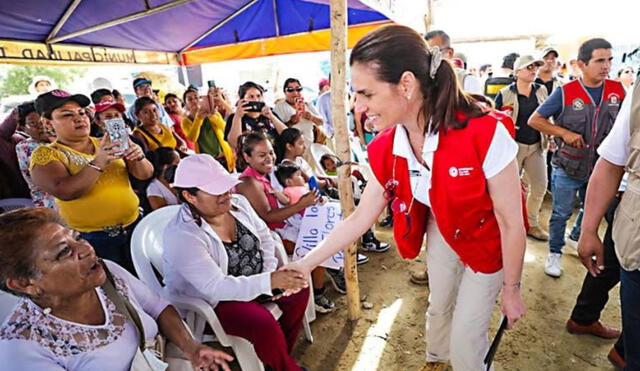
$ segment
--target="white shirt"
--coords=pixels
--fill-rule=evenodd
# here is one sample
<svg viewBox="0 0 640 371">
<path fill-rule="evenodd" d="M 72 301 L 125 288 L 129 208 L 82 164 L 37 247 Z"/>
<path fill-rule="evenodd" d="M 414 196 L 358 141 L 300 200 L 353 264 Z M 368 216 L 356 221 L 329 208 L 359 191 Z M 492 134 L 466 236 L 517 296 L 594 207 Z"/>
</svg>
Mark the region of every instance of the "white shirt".
<svg viewBox="0 0 640 371">
<path fill-rule="evenodd" d="M 630 125 L 630 118 L 632 101 L 631 97 L 627 97 L 623 102 L 611 131 L 598 148 L 597 151 L 599 155 L 615 165 L 621 166 L 625 166 L 629 157 Z"/>
<path fill-rule="evenodd" d="M 402 125 L 398 125 L 394 139 L 393 150 L 394 155 L 407 159 L 413 195 L 416 200 L 430 207 L 429 192 L 431 185 L 431 172 L 420 164 L 413 153 L 406 130 Z M 518 149 L 517 144 L 510 135 L 503 124 L 497 126 L 488 151 L 483 163 L 483 170 L 486 179 L 490 179 L 504 169 L 516 157 Z M 425 163 L 431 168 L 433 167 L 433 156 L 438 147 L 439 139 L 439 134 L 426 134 L 423 149 L 422 157 Z"/>
<path fill-rule="evenodd" d="M 292 126 L 292 127 L 296 128 L 302 132 L 307 148 L 314 140 L 314 135 L 313 128 L 315 125 L 312 121 L 301 117 L 298 123 Z M 273 110 L 276 115 L 285 123 L 289 121 L 294 114 L 296 114 L 296 109 L 285 101 L 276 104 Z M 309 103 L 305 102 L 306 110 L 314 116 L 319 116 L 315 108 Z"/>
<path fill-rule="evenodd" d="M 102 308 L 105 314 L 105 323 L 100 325 L 84 325 L 60 319 L 51 314 L 44 314 L 44 310 L 27 298 L 20 298 L 12 314 L 8 316 L 0 330 L 0 358 L 3 370 L 103 370 L 128 371 L 139 343 L 137 332 L 134 324 L 126 320 L 124 316 L 117 312 L 113 303 L 106 296 L 101 288 L 95 288 Z M 114 278 L 116 289 L 120 294 L 126 296 L 136 310 L 142 323 L 147 341 L 153 339 L 158 331 L 156 320 L 169 303 L 117 264 L 110 261 L 104 261 Z"/>
<path fill-rule="evenodd" d="M 177 198 L 175 194 L 161 182 L 157 179 L 153 179 L 146 189 L 147 197 L 152 196 L 160 197 L 164 199 L 167 205 L 176 205 L 179 203 Z"/>
<path fill-rule="evenodd" d="M 463 83 L 463 90 L 468 93 L 479 94 L 483 94 L 484 92 L 484 88 L 479 79 L 473 75 L 469 74 L 465 76 Z"/>
</svg>

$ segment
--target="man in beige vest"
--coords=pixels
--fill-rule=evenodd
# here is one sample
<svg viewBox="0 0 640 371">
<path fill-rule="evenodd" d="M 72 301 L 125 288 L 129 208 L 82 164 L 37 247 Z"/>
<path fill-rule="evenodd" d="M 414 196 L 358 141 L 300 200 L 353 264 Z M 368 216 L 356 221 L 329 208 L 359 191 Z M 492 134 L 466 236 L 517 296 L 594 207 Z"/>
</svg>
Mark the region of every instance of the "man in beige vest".
<svg viewBox="0 0 640 371">
<path fill-rule="evenodd" d="M 524 182 L 529 185 L 526 206 L 529 224 L 528 236 L 541 241 L 547 241 L 549 237 L 548 233 L 539 225 L 539 216 L 540 210 L 547 186 L 547 170 L 545 160 L 546 149 L 548 142 L 545 135 L 528 125 L 529 118 L 548 96 L 545 86 L 534 82 L 538 68 L 544 64 L 543 60 L 538 60 L 530 55 L 524 55 L 516 59 L 514 66 L 516 81 L 508 86 L 501 89 L 496 98 L 496 108 L 511 115 L 516 127 L 515 139 L 518 145 L 517 163 L 522 172 Z"/>
<path fill-rule="evenodd" d="M 624 358 L 628 370 L 640 370 L 640 204 L 640 85 L 634 89 L 633 96 L 625 100 L 611 132 L 598 149 L 600 156 L 589 181 L 586 195 L 582 229 L 578 245 L 578 251 L 583 264 L 595 278 L 604 270 L 604 249 L 597 232 L 601 220 L 610 203 L 615 196 L 624 173 L 628 172 L 628 183 L 615 216 L 612 230 L 616 253 L 621 267 L 620 274 L 621 286 L 620 290 L 623 332 L 622 337 L 625 345 Z"/>
</svg>

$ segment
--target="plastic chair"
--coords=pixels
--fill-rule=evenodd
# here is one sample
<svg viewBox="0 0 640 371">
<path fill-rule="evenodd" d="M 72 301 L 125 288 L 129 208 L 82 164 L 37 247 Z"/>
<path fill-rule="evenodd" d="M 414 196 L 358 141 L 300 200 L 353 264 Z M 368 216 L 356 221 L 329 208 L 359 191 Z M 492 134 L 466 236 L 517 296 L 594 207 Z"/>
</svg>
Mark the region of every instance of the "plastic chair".
<svg viewBox="0 0 640 371">
<path fill-rule="evenodd" d="M 252 344 L 244 338 L 233 336 L 226 334 L 212 306 L 204 300 L 198 298 L 168 293 L 159 282 L 153 267 L 160 275 L 164 274 L 162 255 L 164 231 L 167 225 L 180 209 L 180 205 L 174 205 L 161 208 L 146 216 L 136 227 L 132 235 L 131 248 L 132 259 L 137 273 L 142 281 L 152 290 L 162 295 L 186 315 L 186 321 L 196 339 L 201 342 L 206 339 L 204 331 L 207 322 L 213 330 L 217 341 L 224 346 L 232 348 L 234 352 L 242 370 L 254 371 L 263 371 L 264 367 L 258 358 Z M 279 318 L 282 313 L 277 305 L 271 303 L 266 305 L 275 318 Z"/>
<path fill-rule="evenodd" d="M 330 178 L 337 181 L 338 177 L 334 175 L 327 175 L 324 169 L 321 164 L 321 158 L 327 154 L 334 156 L 337 162 L 340 159 L 326 146 L 322 144 L 316 143 L 312 143 L 310 146 L 310 150 L 311 156 L 314 162 L 315 168 L 315 173 L 317 177 L 324 178 Z M 354 176 L 350 176 L 353 184 L 353 194 L 354 198 L 359 199 L 362 193 L 358 184 L 358 180 Z M 360 163 L 355 166 L 360 166 Z"/>
<path fill-rule="evenodd" d="M 25 198 L 9 198 L 0 200 L 0 214 L 13 210 L 24 208 L 32 208 L 35 206 L 31 199 Z"/>
</svg>

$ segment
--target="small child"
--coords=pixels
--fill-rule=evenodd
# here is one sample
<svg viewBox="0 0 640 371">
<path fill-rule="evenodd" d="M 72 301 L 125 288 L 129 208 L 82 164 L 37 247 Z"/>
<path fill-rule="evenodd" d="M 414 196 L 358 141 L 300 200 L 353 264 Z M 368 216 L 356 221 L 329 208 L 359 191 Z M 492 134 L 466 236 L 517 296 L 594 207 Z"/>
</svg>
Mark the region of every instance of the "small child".
<svg viewBox="0 0 640 371">
<path fill-rule="evenodd" d="M 326 174 L 330 176 L 337 176 L 337 160 L 335 155 L 327 154 L 325 154 L 321 157 L 320 162 L 322 167 Z"/>
<path fill-rule="evenodd" d="M 278 180 L 284 188 L 283 192 L 274 191 L 278 201 L 284 205 L 291 205 L 297 203 L 302 196 L 309 192 L 309 187 L 302 174 L 301 170 L 297 165 L 289 164 L 280 164 L 275 173 Z"/>
</svg>

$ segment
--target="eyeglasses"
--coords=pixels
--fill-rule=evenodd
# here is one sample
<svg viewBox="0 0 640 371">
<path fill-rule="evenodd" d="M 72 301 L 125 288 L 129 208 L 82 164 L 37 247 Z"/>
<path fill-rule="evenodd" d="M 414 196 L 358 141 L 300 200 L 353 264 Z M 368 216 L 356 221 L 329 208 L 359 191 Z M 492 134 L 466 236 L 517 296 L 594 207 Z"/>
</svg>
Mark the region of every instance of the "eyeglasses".
<svg viewBox="0 0 640 371">
<path fill-rule="evenodd" d="M 300 92 L 304 89 L 301 87 L 296 88 L 288 87 L 284 89 L 286 90 L 285 91 L 289 93 L 296 92 Z"/>
<path fill-rule="evenodd" d="M 399 183 L 395 178 L 395 173 L 397 156 L 394 156 L 394 159 L 392 171 L 392 179 L 391 179 L 385 183 L 383 196 L 390 204 L 393 214 L 400 213 L 404 214 L 407 230 L 401 238 L 406 238 L 411 230 L 411 223 L 410 214 L 415 198 L 413 195 L 410 203 L 408 207 L 404 201 L 397 197 L 396 193 L 396 189 Z"/>
<path fill-rule="evenodd" d="M 534 71 L 538 69 L 539 67 L 537 65 L 533 64 L 529 65 L 525 68 L 529 71 Z"/>
</svg>

